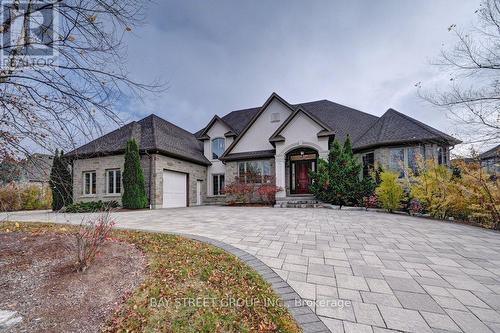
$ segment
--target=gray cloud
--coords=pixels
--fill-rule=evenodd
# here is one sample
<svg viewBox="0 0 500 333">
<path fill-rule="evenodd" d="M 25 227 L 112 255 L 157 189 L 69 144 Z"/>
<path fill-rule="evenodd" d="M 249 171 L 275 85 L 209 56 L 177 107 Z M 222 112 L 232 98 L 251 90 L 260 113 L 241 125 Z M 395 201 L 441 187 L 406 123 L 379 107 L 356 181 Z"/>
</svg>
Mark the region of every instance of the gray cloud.
<svg viewBox="0 0 500 333">
<path fill-rule="evenodd" d="M 146 81 L 158 76 L 169 82 L 169 89 L 161 95 L 144 101 L 130 100 L 122 106 L 129 119 L 137 119 L 152 112 L 193 132 L 204 126 L 214 113 L 223 115 L 232 110 L 261 105 L 273 90 L 292 103 L 328 99 L 377 115 L 391 107 L 450 133 L 456 133 L 444 113 L 421 101 L 416 95 L 415 83 L 432 81 L 441 74 L 428 63 L 430 59 L 437 56 L 442 45 L 453 41 L 447 27 L 453 23 L 466 27 L 474 18 L 474 11 L 479 6 L 477 1 L 439 1 L 190 1 L 162 1 L 150 8 L 147 25 L 129 36 L 129 68 L 134 78 Z"/>
</svg>

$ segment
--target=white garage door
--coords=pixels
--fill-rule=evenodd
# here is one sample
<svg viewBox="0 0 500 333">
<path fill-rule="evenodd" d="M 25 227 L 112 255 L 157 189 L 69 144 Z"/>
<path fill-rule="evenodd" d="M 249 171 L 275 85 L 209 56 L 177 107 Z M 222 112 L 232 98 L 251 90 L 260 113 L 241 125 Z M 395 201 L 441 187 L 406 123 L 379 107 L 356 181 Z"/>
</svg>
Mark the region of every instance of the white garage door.
<svg viewBox="0 0 500 333">
<path fill-rule="evenodd" d="M 163 173 L 163 208 L 186 207 L 187 199 L 187 174 L 165 170 Z"/>
</svg>

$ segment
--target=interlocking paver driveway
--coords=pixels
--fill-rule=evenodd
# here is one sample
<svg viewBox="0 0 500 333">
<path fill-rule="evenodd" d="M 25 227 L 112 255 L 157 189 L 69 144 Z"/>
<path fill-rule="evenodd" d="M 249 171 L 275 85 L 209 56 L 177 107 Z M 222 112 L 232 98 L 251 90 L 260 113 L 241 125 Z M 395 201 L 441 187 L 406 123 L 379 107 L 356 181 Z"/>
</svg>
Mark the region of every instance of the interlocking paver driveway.
<svg viewBox="0 0 500 333">
<path fill-rule="evenodd" d="M 318 209 L 287 209 L 220 207 L 198 207 L 194 208 L 116 213 L 118 225 L 122 227 L 201 235 L 225 242 L 255 255 L 272 268 L 304 298 L 315 300 L 314 310 L 333 332 L 388 332 L 395 330 L 414 332 L 500 332 L 500 233 L 469 226 L 373 212 Z M 9 216 L 13 220 L 63 221 L 80 222 L 81 216 L 77 214 L 65 215 L 59 214 L 22 213 Z M 334 300 L 350 300 L 351 304 L 342 308 L 331 306 Z M 326 306 L 321 306 L 319 301 L 329 300 Z"/>
</svg>

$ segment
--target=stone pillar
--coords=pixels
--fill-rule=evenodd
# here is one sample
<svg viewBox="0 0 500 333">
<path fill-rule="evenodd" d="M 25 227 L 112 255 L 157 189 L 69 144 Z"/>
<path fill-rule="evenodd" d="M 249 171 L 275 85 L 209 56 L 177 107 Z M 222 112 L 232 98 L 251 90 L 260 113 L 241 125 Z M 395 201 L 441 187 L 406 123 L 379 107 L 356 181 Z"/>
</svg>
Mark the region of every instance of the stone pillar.
<svg viewBox="0 0 500 333">
<path fill-rule="evenodd" d="M 281 187 L 283 191 L 281 191 L 276 194 L 276 198 L 282 198 L 286 197 L 286 186 L 285 165 L 285 156 L 276 156 L 275 159 L 275 174 L 276 186 Z"/>
</svg>

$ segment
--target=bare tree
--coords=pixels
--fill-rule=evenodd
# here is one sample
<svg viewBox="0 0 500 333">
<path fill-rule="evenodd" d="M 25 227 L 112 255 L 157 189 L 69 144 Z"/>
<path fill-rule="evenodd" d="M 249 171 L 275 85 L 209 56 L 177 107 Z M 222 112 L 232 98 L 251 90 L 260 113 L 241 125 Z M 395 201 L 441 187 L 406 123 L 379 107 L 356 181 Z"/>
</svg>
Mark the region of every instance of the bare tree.
<svg viewBox="0 0 500 333">
<path fill-rule="evenodd" d="M 436 64 L 450 75 L 450 86 L 445 90 L 437 90 L 433 92 L 419 90 L 420 96 L 437 106 L 447 109 L 452 119 L 456 120 L 461 127 L 461 131 L 465 136 L 465 143 L 497 144 L 500 140 L 500 0 L 484 0 L 477 11 L 477 23 L 466 31 L 460 29 L 454 24 L 448 28 L 456 37 L 457 41 L 453 48 L 442 50 Z"/>
<path fill-rule="evenodd" d="M 13 0 L 10 4 L 3 3 L 0 31 L 2 62 L 0 70 L 0 155 L 16 155 L 25 151 L 27 145 L 42 147 L 53 152 L 55 147 L 63 148 L 67 151 L 80 143 L 77 138 L 90 138 L 101 133 L 104 124 L 115 123 L 120 125 L 120 120 L 114 108 L 116 101 L 125 94 L 140 98 L 144 92 L 161 90 L 161 85 L 156 82 L 145 84 L 130 80 L 125 64 L 125 37 L 135 28 L 143 23 L 147 0 L 54 0 L 50 1 L 30 0 Z M 42 48 L 56 52 L 55 61 L 48 61 L 42 65 L 29 62 L 30 54 Z M 53 24 L 52 18 L 56 19 L 57 24 Z"/>
</svg>

